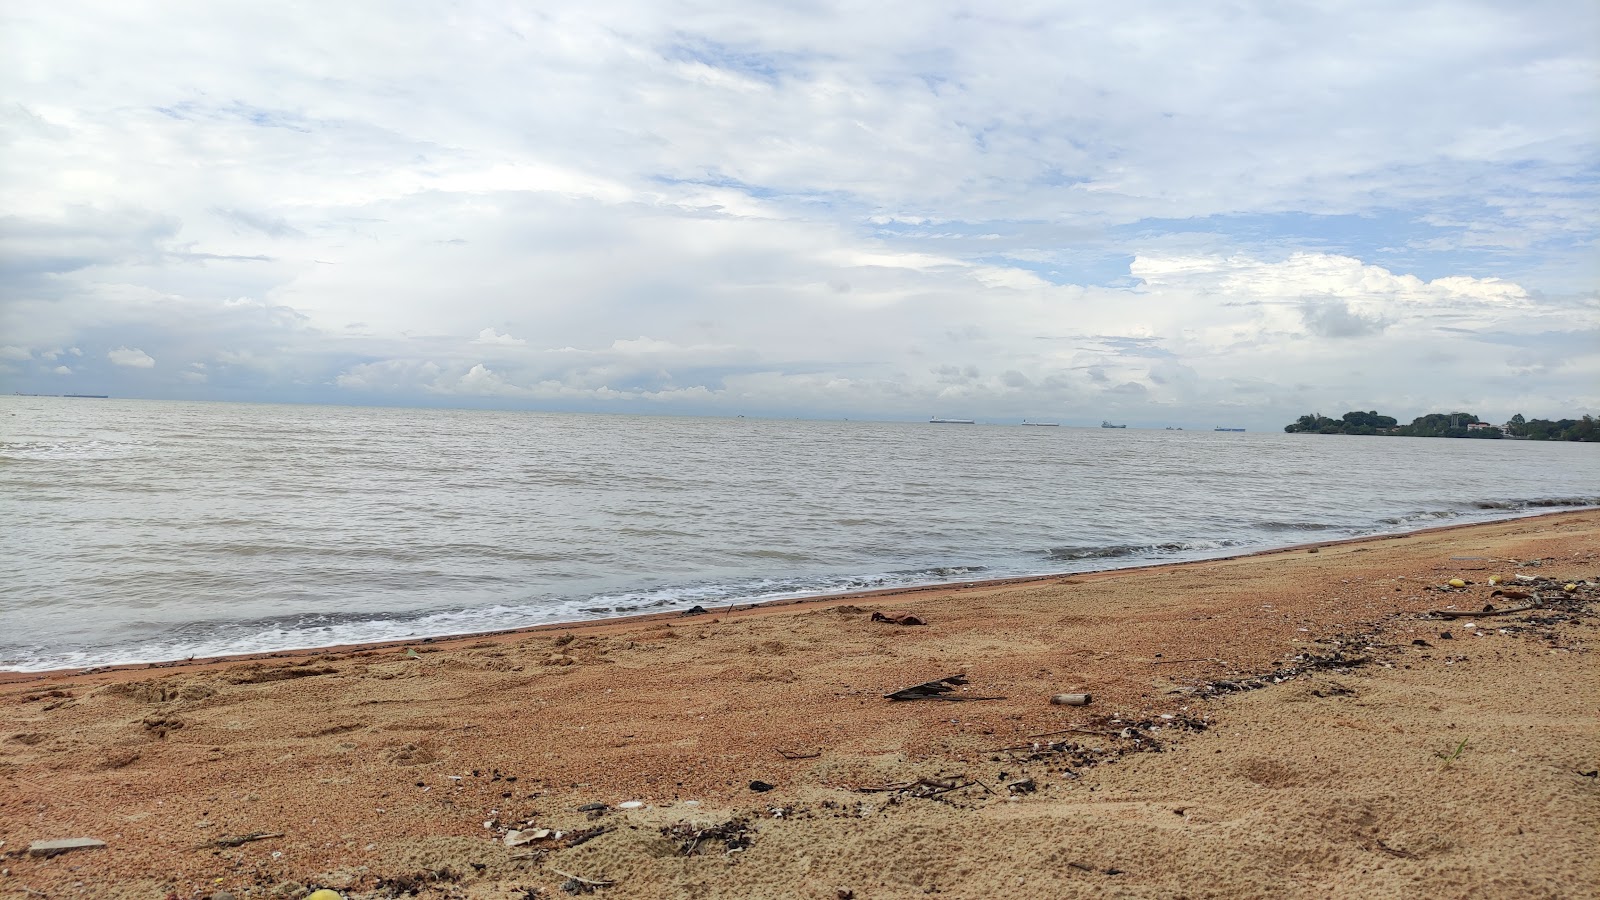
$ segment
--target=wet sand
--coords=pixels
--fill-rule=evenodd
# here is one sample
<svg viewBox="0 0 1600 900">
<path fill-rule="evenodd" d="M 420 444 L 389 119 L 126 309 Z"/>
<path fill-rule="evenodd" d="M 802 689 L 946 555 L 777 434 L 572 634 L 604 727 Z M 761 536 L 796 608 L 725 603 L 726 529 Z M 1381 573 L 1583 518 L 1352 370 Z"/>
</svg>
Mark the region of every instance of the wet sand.
<svg viewBox="0 0 1600 900">
<path fill-rule="evenodd" d="M 0 686 L 1 897 L 300 897 L 316 886 L 350 897 L 562 897 L 561 885 L 618 897 L 989 897 L 1578 896 L 1600 878 L 1592 849 L 1600 831 L 1600 747 L 1600 684 L 1594 659 L 1600 513 L 1581 512 L 1128 572 L 922 590 L 467 638 L 176 666 L 17 677 Z M 1443 619 L 1426 611 L 1524 605 L 1492 594 L 1491 573 L 1547 600 L 1543 607 L 1507 615 Z M 958 673 L 968 680 L 949 695 L 999 700 L 889 702 L 883 693 Z M 39 859 L 25 855 L 30 841 L 93 836 L 108 846 Z M 1089 706 L 1051 706 L 1057 692 L 1092 692 Z M 922 626 L 872 622 L 872 612 L 920 617 Z"/>
</svg>

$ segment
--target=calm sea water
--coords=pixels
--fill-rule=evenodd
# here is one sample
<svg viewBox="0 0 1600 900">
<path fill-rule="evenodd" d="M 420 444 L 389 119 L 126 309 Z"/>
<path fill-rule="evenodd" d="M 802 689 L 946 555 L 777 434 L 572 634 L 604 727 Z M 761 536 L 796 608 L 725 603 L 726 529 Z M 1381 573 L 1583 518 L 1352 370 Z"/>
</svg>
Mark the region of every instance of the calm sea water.
<svg viewBox="0 0 1600 900">
<path fill-rule="evenodd" d="M 1133 565 L 1537 511 L 1550 504 L 1600 504 L 1600 458 L 1594 445 L 1229 433 L 619 416 L 6 397 L 0 405 L 0 669 L 42 669 L 454 633 L 876 587 Z"/>
</svg>

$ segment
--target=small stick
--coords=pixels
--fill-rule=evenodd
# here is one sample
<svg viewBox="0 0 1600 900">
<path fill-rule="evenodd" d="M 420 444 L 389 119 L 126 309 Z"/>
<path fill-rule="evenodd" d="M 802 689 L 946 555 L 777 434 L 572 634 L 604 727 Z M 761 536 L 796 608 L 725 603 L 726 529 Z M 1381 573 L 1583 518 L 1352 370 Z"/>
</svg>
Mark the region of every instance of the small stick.
<svg viewBox="0 0 1600 900">
<path fill-rule="evenodd" d="M 1109 736 L 1114 736 L 1120 732 L 1108 730 L 1095 729 L 1079 726 L 1075 726 L 1065 729 L 1037 734 L 1028 735 L 1029 738 L 1033 738 L 1046 737 L 1070 733 L 1082 733 Z"/>
<path fill-rule="evenodd" d="M 1161 660 L 1153 661 L 1151 665 L 1162 665 L 1201 662 L 1217 662 L 1221 664 L 1222 660 L 1215 658 L 1192 658 L 1190 659 L 1166 660 Z"/>
<path fill-rule="evenodd" d="M 550 871 L 583 884 L 598 887 L 606 887 L 614 884 L 614 881 L 600 880 L 592 880 L 567 872 L 552 867 Z"/>
<path fill-rule="evenodd" d="M 1495 616 L 1532 610 L 1536 608 L 1535 603 L 1517 607 L 1508 607 L 1499 609 L 1478 611 L 1434 610 L 1430 614 L 1449 619 L 1468 618 L 1483 616 Z"/>
<path fill-rule="evenodd" d="M 275 838 L 284 837 L 284 833 L 270 832 L 255 832 L 250 834 L 220 838 L 207 845 L 201 846 L 236 847 L 251 842 Z"/>
</svg>

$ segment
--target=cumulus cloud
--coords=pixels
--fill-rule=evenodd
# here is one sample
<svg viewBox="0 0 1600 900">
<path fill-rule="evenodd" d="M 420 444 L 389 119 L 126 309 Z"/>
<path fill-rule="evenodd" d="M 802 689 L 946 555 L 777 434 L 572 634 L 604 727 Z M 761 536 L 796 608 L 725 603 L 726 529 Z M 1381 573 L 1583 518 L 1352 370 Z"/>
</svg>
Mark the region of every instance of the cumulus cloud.
<svg viewBox="0 0 1600 900">
<path fill-rule="evenodd" d="M 528 344 L 526 340 L 515 337 L 508 333 L 504 334 L 498 333 L 495 328 L 489 327 L 480 331 L 477 338 L 472 342 L 478 344 L 495 344 L 509 346 L 519 346 Z"/>
<path fill-rule="evenodd" d="M 119 347 L 108 352 L 106 357 L 115 365 L 134 368 L 154 368 L 155 360 L 142 350 L 135 348 Z"/>
</svg>

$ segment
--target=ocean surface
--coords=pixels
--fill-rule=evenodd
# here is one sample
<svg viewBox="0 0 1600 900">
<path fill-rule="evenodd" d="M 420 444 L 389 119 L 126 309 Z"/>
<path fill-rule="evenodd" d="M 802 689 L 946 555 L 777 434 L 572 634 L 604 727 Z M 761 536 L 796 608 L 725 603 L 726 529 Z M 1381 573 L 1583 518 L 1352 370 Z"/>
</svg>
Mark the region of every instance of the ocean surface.
<svg viewBox="0 0 1600 900">
<path fill-rule="evenodd" d="M 449 634 L 892 586 L 1089 570 L 1231 554 L 1284 545 L 1600 504 L 1600 448 L 1588 444 L 904 423 L 697 418 L 3 397 L 0 414 L 0 669 L 35 670 Z"/>
</svg>

